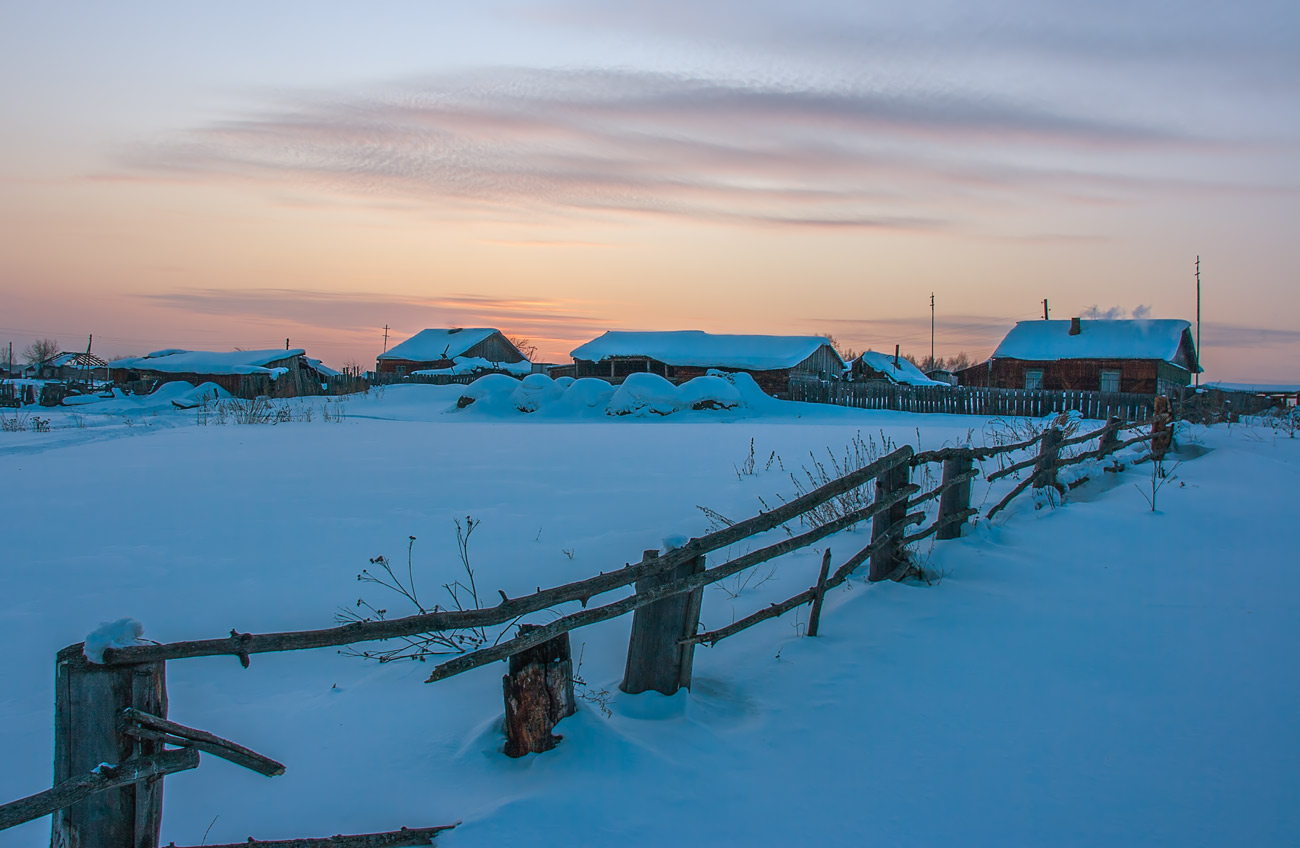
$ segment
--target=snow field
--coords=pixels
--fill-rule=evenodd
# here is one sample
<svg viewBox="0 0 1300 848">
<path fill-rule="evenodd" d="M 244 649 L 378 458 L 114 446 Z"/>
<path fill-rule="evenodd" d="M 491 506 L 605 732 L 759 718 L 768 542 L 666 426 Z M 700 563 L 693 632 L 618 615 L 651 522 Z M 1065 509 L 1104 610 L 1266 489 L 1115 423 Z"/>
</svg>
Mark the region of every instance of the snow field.
<svg viewBox="0 0 1300 848">
<path fill-rule="evenodd" d="M 961 540 L 920 547 L 927 566 L 945 576 L 933 587 L 853 582 L 829 596 L 819 639 L 797 638 L 793 613 L 696 653 L 694 690 L 671 697 L 618 695 L 630 617 L 574 632 L 588 685 L 612 692 L 610 719 L 588 702 L 557 729 L 566 739 L 555 751 L 513 762 L 499 753 L 500 665 L 425 686 L 428 663 L 374 665 L 327 650 L 254 656 L 247 672 L 230 656 L 168 663 L 172 718 L 231 738 L 287 763 L 286 775 L 270 780 L 207 756 L 198 770 L 167 779 L 163 842 L 235 842 L 465 821 L 439 844 L 726 845 L 990 844 L 1285 845 L 1300 826 L 1300 743 L 1294 721 L 1300 678 L 1295 668 L 1297 588 L 1286 519 L 1300 461 L 1296 443 L 1241 429 L 1199 433 L 1210 452 L 1178 468 L 1154 515 L 1132 484 L 1146 482 L 1142 468 L 1080 487 L 1065 508 L 1034 510 L 1029 498 Z M 764 470 L 771 451 L 792 471 L 862 435 L 935 448 L 981 435 L 985 420 L 780 404 L 766 411 L 679 412 L 665 418 L 492 416 L 486 406 L 448 413 L 462 387 L 418 386 L 348 400 L 342 423 L 194 427 L 195 412 L 167 411 L 130 427 L 104 421 L 42 434 L 2 434 L 0 459 L 6 554 L 0 574 L 0 638 L 12 648 L 0 677 L 0 747 L 5 753 L 0 799 L 13 799 L 49 786 L 54 653 L 104 623 L 132 616 L 160 641 L 330 625 L 334 609 L 362 596 L 401 615 L 396 599 L 354 578 L 380 552 L 403 566 L 408 536 L 415 535 L 416 578 L 427 600 L 458 575 L 453 517 L 483 519 L 470 548 L 483 594 L 519 594 L 623 565 L 671 535 L 698 535 L 709 528 L 699 503 L 737 520 L 794 487 L 778 467 Z M 714 628 L 812 584 L 821 547 L 779 561 L 776 571 L 706 591 L 703 623 Z M 0 834 L 0 845 L 28 845 L 48 839 L 46 820 Z M 866 529 L 829 539 L 836 564 L 866 543 Z M 738 474 L 754 441 L 756 474 Z"/>
</svg>

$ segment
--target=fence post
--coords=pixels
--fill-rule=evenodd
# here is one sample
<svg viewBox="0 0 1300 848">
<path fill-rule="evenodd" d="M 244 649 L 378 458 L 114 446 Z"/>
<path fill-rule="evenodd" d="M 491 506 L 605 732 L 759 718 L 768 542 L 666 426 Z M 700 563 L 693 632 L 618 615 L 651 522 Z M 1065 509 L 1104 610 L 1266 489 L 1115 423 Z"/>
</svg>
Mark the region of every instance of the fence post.
<svg viewBox="0 0 1300 848">
<path fill-rule="evenodd" d="M 1053 425 L 1046 430 L 1040 443 L 1039 457 L 1034 469 L 1034 477 L 1033 488 L 1056 487 L 1057 483 L 1055 462 L 1057 462 L 1060 442 L 1064 440 L 1063 432 L 1057 427 Z"/>
<path fill-rule="evenodd" d="M 957 456 L 943 461 L 942 484 L 945 487 L 940 496 L 937 522 L 942 523 L 944 519 L 968 509 L 970 505 L 971 480 L 967 479 L 959 483 L 949 486 L 949 482 L 957 477 L 970 472 L 973 468 L 973 459 L 968 456 Z M 961 536 L 962 522 L 952 522 L 940 528 L 935 535 L 938 540 L 956 539 Z"/>
<path fill-rule="evenodd" d="M 572 660 L 569 634 L 566 632 L 510 657 L 508 673 L 503 676 L 506 741 L 504 751 L 510 757 L 521 757 L 529 753 L 539 753 L 553 749 L 561 738 L 552 734 L 553 727 L 562 719 L 576 712 Z M 537 625 L 521 624 L 519 630 L 521 635 Z"/>
<path fill-rule="evenodd" d="M 624 679 L 619 688 L 630 695 L 652 690 L 671 696 L 681 687 L 690 688 L 695 643 L 679 644 L 683 638 L 696 635 L 704 587 L 700 587 L 692 591 L 671 596 L 639 608 L 634 611 Z M 638 593 L 681 579 L 704 570 L 705 558 L 701 555 L 675 568 L 649 575 L 636 582 L 635 588 Z M 658 550 L 644 551 L 643 562 L 658 556 Z"/>
<path fill-rule="evenodd" d="M 54 784 L 87 773 L 103 762 L 118 765 L 133 756 L 148 756 L 163 750 L 160 742 L 133 739 L 122 732 L 122 711 L 130 706 L 163 718 L 168 714 L 164 661 L 120 666 L 97 665 L 86 660 L 81 643 L 60 650 L 56 659 Z M 51 848 L 158 848 L 162 808 L 162 777 L 96 793 L 52 815 Z"/>
<path fill-rule="evenodd" d="M 897 538 L 892 543 L 884 545 L 871 556 L 868 577 L 870 583 L 888 579 L 903 562 L 905 554 Z M 875 502 L 879 503 L 892 496 L 909 483 L 910 473 L 910 462 L 905 459 L 876 477 Z M 883 512 L 877 514 L 873 517 L 872 530 L 872 542 L 876 541 L 907 516 L 907 501 L 902 499 Z"/>
<path fill-rule="evenodd" d="M 1102 452 L 1101 455 L 1103 458 L 1110 453 L 1113 448 L 1119 441 L 1118 433 L 1120 428 L 1121 420 L 1118 416 L 1111 416 L 1107 422 L 1107 428 L 1103 433 L 1099 440 L 1099 448 Z"/>
<path fill-rule="evenodd" d="M 820 617 L 824 599 L 825 587 L 828 576 L 830 563 L 832 554 L 829 548 L 824 553 L 817 583 L 814 589 L 814 595 L 810 611 L 806 633 L 810 638 L 818 635 Z"/>
</svg>

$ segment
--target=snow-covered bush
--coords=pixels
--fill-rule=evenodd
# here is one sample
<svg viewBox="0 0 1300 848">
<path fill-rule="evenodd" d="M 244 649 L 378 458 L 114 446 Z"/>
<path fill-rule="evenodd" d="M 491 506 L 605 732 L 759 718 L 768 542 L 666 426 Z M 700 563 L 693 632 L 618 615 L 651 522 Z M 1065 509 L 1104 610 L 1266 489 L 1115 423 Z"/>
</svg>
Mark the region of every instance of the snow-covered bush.
<svg viewBox="0 0 1300 848">
<path fill-rule="evenodd" d="M 516 386 L 511 395 L 511 403 L 519 412 L 530 413 L 537 411 L 542 406 L 560 398 L 566 391 L 547 375 L 541 374 L 529 374 Z"/>
<path fill-rule="evenodd" d="M 633 415 L 642 417 L 650 415 L 667 415 L 685 408 L 677 387 L 663 377 L 650 373 L 638 373 L 629 376 L 615 391 L 606 408 L 606 415 Z"/>
</svg>

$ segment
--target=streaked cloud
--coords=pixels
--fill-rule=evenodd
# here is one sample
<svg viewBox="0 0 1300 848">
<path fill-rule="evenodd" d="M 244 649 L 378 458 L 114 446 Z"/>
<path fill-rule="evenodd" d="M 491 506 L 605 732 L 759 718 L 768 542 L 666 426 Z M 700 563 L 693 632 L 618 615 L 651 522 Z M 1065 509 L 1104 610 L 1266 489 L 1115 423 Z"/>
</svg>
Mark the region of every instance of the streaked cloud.
<svg viewBox="0 0 1300 848">
<path fill-rule="evenodd" d="M 1208 148 L 1208 141 L 1144 122 L 1119 120 L 984 95 L 845 84 L 821 85 L 723 80 L 649 72 L 498 69 L 335 96 L 292 96 L 267 111 L 198 127 L 176 138 L 133 150 L 124 160 L 133 174 L 307 185 L 382 202 L 398 199 L 455 215 L 516 222 L 546 217 L 599 218 L 631 213 L 731 222 L 837 228 L 936 230 L 968 225 L 1010 193 L 1094 200 L 1149 188 L 1211 190 L 1223 187 L 1197 180 L 1141 175 L 1089 164 L 1099 153 L 1143 156 Z"/>
</svg>

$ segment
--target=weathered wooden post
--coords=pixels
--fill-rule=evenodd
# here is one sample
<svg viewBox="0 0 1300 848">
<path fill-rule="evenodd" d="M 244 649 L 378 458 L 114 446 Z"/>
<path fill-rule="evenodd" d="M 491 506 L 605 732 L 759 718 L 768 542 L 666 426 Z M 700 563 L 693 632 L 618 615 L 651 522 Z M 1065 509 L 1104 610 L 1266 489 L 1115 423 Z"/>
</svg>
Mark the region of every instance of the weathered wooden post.
<svg viewBox="0 0 1300 848">
<path fill-rule="evenodd" d="M 807 636 L 814 637 L 818 635 L 820 618 L 832 554 L 829 548 L 824 553 L 817 583 L 814 589 L 814 595 L 810 610 L 807 628 Z"/>
<path fill-rule="evenodd" d="M 1154 412 L 1151 428 L 1153 437 L 1151 441 L 1150 450 L 1153 460 L 1160 462 L 1172 445 L 1173 433 L 1173 421 L 1168 397 L 1162 396 L 1156 396 L 1154 402 Z"/>
<path fill-rule="evenodd" d="M 622 691 L 632 694 L 653 690 L 672 696 L 680 687 L 690 688 L 695 643 L 680 644 L 680 640 L 695 635 L 698 627 L 703 587 L 665 598 L 634 610 L 624 681 L 619 685 Z M 652 574 L 637 581 L 634 587 L 638 593 L 681 579 L 704 570 L 706 558 L 699 556 L 676 567 Z M 643 553 L 643 562 L 658 557 L 658 551 L 650 550 Z"/>
<path fill-rule="evenodd" d="M 896 537 L 871 555 L 869 568 L 868 581 L 876 582 L 890 578 L 900 566 L 904 564 L 906 553 Z M 910 483 L 910 462 L 905 459 L 877 476 L 875 491 L 875 503 L 881 503 L 893 496 Z M 886 510 L 873 516 L 872 531 L 872 542 L 877 541 L 906 518 L 908 505 L 905 499 L 901 498 Z"/>
<path fill-rule="evenodd" d="M 1034 467 L 1034 480 L 1031 486 L 1036 489 L 1048 487 L 1057 487 L 1056 470 L 1055 464 L 1058 460 L 1059 446 L 1064 439 L 1062 431 L 1054 425 L 1045 431 L 1041 440 L 1038 460 Z"/>
<path fill-rule="evenodd" d="M 124 733 L 123 711 L 131 707 L 163 718 L 168 713 L 164 661 L 113 666 L 91 663 L 84 655 L 81 643 L 60 650 L 56 660 L 54 785 L 92 771 L 103 762 L 118 766 L 129 758 L 148 756 L 162 751 L 161 742 L 140 740 Z M 162 808 L 162 781 L 159 777 L 96 793 L 52 815 L 51 848 L 158 848 Z"/>
<path fill-rule="evenodd" d="M 962 455 L 943 460 L 942 484 L 944 488 L 940 496 L 937 522 L 942 525 L 936 533 L 937 540 L 943 540 L 960 538 L 963 522 L 953 521 L 943 525 L 944 520 L 968 509 L 970 505 L 971 479 L 967 476 L 959 482 L 949 485 L 951 481 L 957 480 L 973 471 L 973 459 L 968 455 Z"/>
<path fill-rule="evenodd" d="M 1099 449 L 1103 458 L 1111 453 L 1119 441 L 1119 431 L 1121 423 L 1121 419 L 1117 416 L 1111 416 L 1107 422 L 1106 428 L 1099 440 Z"/>
<path fill-rule="evenodd" d="M 506 741 L 504 751 L 510 757 L 521 757 L 529 753 L 540 753 L 554 748 L 561 737 L 552 734 L 553 727 L 562 719 L 575 713 L 576 705 L 569 634 L 566 632 L 510 657 L 508 673 L 503 678 Z M 521 635 L 536 626 L 523 623 L 519 628 Z"/>
</svg>

